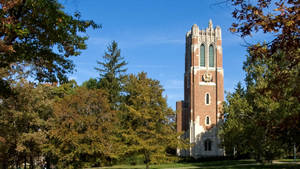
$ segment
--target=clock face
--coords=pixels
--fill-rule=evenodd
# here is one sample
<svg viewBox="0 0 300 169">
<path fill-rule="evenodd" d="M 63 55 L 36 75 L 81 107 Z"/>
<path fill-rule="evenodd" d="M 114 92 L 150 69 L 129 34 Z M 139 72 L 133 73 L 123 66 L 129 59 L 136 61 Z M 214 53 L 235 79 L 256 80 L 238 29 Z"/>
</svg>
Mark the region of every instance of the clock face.
<svg viewBox="0 0 300 169">
<path fill-rule="evenodd" d="M 202 76 L 203 80 L 203 81 L 207 82 L 211 82 L 212 80 L 212 74 L 208 73 L 206 73 Z"/>
</svg>

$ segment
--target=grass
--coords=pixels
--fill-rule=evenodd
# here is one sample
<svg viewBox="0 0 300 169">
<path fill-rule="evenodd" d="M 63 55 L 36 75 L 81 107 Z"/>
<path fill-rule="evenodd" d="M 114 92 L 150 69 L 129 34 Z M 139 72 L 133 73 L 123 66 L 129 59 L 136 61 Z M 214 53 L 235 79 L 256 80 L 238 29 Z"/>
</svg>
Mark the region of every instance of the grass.
<svg viewBox="0 0 300 169">
<path fill-rule="evenodd" d="M 294 164 L 269 164 L 261 165 L 263 164 L 258 164 L 253 160 L 238 160 L 240 161 L 234 160 L 228 160 L 224 161 L 214 161 L 206 162 L 186 163 L 175 163 L 156 165 L 150 165 L 150 169 L 169 169 L 173 168 L 184 169 L 198 169 L 196 168 L 203 169 L 215 169 L 213 168 L 220 169 L 294 169 L 298 168 L 300 169 L 300 165 Z M 95 169 L 141 169 L 145 168 L 145 165 L 133 165 L 135 166 L 129 165 L 117 165 L 112 167 L 92 168 Z"/>
<path fill-rule="evenodd" d="M 295 162 L 294 159 L 281 159 L 277 161 L 284 162 Z M 300 159 L 296 159 L 296 162 L 300 162 Z"/>
</svg>

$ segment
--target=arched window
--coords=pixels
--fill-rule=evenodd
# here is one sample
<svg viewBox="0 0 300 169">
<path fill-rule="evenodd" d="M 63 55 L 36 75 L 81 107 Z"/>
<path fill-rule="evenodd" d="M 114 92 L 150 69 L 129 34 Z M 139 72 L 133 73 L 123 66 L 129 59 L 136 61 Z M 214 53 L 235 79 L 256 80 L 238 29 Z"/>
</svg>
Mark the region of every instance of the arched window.
<svg viewBox="0 0 300 169">
<path fill-rule="evenodd" d="M 205 122 L 206 125 L 210 125 L 210 118 L 211 117 L 207 116 L 206 115 Z"/>
<path fill-rule="evenodd" d="M 204 146 L 204 150 L 207 151 L 211 151 L 212 146 L 210 145 L 212 145 L 212 141 L 208 139 L 206 141 L 205 139 Z"/>
<path fill-rule="evenodd" d="M 214 49 L 213 45 L 210 45 L 209 48 L 209 67 L 214 67 Z"/>
<path fill-rule="evenodd" d="M 205 47 L 203 43 L 200 48 L 200 65 L 201 67 L 205 67 Z"/>
<path fill-rule="evenodd" d="M 211 94 L 207 93 L 205 95 L 205 104 L 208 105 L 210 104 L 210 95 Z"/>
</svg>

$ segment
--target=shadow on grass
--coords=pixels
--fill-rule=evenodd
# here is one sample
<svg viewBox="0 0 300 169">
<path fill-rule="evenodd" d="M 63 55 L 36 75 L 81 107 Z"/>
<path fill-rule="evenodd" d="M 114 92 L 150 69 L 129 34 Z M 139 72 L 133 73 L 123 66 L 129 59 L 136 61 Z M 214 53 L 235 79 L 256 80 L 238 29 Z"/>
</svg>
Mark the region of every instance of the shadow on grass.
<svg viewBox="0 0 300 169">
<path fill-rule="evenodd" d="M 250 160 L 236 161 L 231 160 L 229 161 L 212 161 L 208 162 L 188 163 L 179 163 L 171 164 L 168 166 L 167 164 L 159 166 L 153 166 L 149 168 L 154 169 L 158 169 L 169 168 L 167 169 L 174 168 L 179 168 L 190 169 L 188 168 L 195 169 L 197 168 L 202 169 L 211 169 L 215 168 L 226 169 L 295 169 L 299 168 L 300 169 L 300 165 L 292 164 L 268 164 L 262 165 L 264 164 L 258 164 L 254 161 Z"/>
<path fill-rule="evenodd" d="M 199 167 L 203 167 L 216 166 L 223 166 L 240 165 L 249 164 L 253 164 L 257 163 L 253 160 L 224 160 L 220 161 L 206 161 L 200 162 L 184 163 L 184 162 L 181 164 L 188 164 Z"/>
<path fill-rule="evenodd" d="M 228 169 L 297 169 L 297 168 L 299 169 L 300 167 L 299 165 L 287 164 L 276 164 L 268 165 L 254 164 L 250 165 L 249 164 L 245 165 L 240 165 L 224 166 L 220 166 L 204 167 L 198 167 L 196 168 L 205 169 L 217 168 Z"/>
<path fill-rule="evenodd" d="M 198 169 L 196 168 L 203 169 L 215 169 L 213 168 L 220 169 L 295 169 L 299 168 L 300 169 L 300 165 L 294 164 L 264 164 L 266 165 L 258 164 L 252 160 L 238 160 L 240 161 L 234 160 L 226 160 L 222 161 L 215 161 L 203 162 L 183 163 L 174 163 L 168 164 L 154 165 L 150 165 L 150 169 L 170 169 L 174 168 L 183 169 Z M 146 168 L 145 165 L 138 165 L 134 166 L 126 165 L 121 165 L 117 166 L 109 167 L 104 167 L 102 168 L 113 169 L 128 169 L 139 169 Z"/>
</svg>

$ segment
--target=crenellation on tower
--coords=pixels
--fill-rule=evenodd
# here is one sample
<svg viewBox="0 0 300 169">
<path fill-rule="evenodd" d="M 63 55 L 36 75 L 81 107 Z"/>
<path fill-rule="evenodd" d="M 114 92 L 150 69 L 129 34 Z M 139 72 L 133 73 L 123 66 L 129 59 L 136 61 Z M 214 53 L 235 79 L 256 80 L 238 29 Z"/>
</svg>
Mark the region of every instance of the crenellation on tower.
<svg viewBox="0 0 300 169">
<path fill-rule="evenodd" d="M 191 29 L 192 33 L 192 36 L 199 36 L 199 28 L 197 24 L 194 24 Z"/>
<path fill-rule="evenodd" d="M 215 33 L 216 37 L 215 35 L 216 39 L 217 40 L 221 40 L 221 28 L 218 26 L 217 25 L 215 29 Z"/>
<path fill-rule="evenodd" d="M 221 27 L 217 26 L 214 28 L 211 20 L 209 20 L 208 27 L 205 29 L 199 29 L 198 25 L 194 24 L 186 35 L 185 67 L 184 80 L 184 100 L 178 103 L 177 116 L 181 116 L 181 121 L 177 123 L 179 129 L 185 132 L 184 137 L 189 139 L 191 144 L 196 145 L 188 150 L 182 150 L 178 151 L 178 155 L 185 156 L 191 156 L 195 158 L 210 156 L 223 156 L 224 154 L 223 150 L 219 146 L 219 140 L 217 134 L 218 129 L 217 124 L 220 118 L 221 104 L 224 98 L 222 55 Z"/>
<path fill-rule="evenodd" d="M 188 31 L 186 34 L 186 38 L 190 36 L 191 35 L 191 31 Z"/>
</svg>

